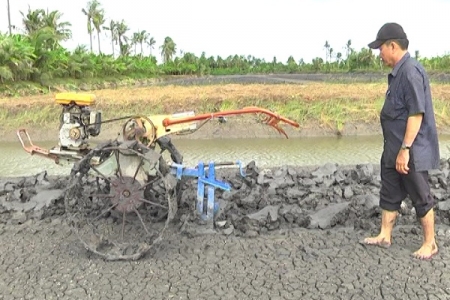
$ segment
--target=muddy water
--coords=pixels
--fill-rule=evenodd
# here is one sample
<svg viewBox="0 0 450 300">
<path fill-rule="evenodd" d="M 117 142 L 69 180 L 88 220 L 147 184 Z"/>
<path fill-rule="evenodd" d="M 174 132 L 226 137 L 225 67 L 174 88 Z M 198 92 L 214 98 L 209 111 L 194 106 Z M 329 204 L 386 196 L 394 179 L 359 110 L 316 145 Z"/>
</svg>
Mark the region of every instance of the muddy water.
<svg viewBox="0 0 450 300">
<path fill-rule="evenodd" d="M 260 167 L 270 167 L 288 164 L 293 165 L 319 165 L 329 162 L 341 164 L 351 164 L 378 163 L 382 147 L 382 136 L 360 136 L 356 137 L 313 137 L 289 139 L 278 138 L 268 139 L 222 139 L 198 140 L 178 139 L 173 141 L 184 157 L 184 165 L 195 166 L 200 160 L 205 162 L 212 161 L 219 162 L 240 160 L 244 165 L 253 160 Z M 58 166 L 51 161 L 37 156 L 31 156 L 22 150 L 20 143 L 9 142 L 11 143 L 0 143 L 0 154 L 1 158 L 0 169 L 0 176 L 19 176 L 32 175 L 45 170 L 51 175 L 67 174 L 71 166 Z M 440 145 L 441 155 L 446 158 L 450 157 L 450 136 L 440 136 Z M 38 146 L 51 148 L 56 141 L 40 142 Z"/>
</svg>

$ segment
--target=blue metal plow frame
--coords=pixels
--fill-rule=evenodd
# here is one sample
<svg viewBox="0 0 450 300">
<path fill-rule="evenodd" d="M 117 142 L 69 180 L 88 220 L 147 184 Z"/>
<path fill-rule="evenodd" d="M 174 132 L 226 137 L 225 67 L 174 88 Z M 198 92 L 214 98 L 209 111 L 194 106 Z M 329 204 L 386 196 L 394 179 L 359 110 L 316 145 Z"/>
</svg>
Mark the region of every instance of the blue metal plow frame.
<svg viewBox="0 0 450 300">
<path fill-rule="evenodd" d="M 241 176 L 245 177 L 241 162 L 237 161 L 238 162 L 230 162 L 218 163 L 210 162 L 206 166 L 203 162 L 199 162 L 196 168 L 188 168 L 180 164 L 172 163 L 171 166 L 171 173 L 179 180 L 183 177 L 193 177 L 197 178 L 197 190 L 196 209 L 202 220 L 207 221 L 213 221 L 215 212 L 218 210 L 218 203 L 215 202 L 215 189 L 218 188 L 222 190 L 229 191 L 231 190 L 231 186 L 227 182 L 221 181 L 216 179 L 216 166 L 230 166 L 237 165 Z M 205 199 L 205 193 L 207 190 L 207 196 Z"/>
</svg>

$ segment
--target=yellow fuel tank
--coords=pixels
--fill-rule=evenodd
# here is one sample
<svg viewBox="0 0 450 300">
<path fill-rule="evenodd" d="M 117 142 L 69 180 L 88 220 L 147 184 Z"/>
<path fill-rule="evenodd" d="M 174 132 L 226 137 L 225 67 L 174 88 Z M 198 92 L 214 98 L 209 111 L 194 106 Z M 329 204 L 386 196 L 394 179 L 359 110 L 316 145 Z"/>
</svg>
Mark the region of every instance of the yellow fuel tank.
<svg viewBox="0 0 450 300">
<path fill-rule="evenodd" d="M 63 93 L 57 93 L 55 96 L 55 102 L 58 104 L 67 105 L 73 102 L 80 106 L 90 106 L 95 104 L 95 95 L 93 94 Z"/>
</svg>

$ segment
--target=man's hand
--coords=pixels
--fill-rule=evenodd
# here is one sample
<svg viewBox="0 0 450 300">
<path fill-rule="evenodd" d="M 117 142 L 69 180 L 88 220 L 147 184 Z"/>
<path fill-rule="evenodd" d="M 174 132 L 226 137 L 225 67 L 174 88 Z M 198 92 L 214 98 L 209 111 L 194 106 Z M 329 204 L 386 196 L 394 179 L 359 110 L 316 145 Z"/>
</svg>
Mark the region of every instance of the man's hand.
<svg viewBox="0 0 450 300">
<path fill-rule="evenodd" d="M 410 157 L 410 155 L 409 150 L 405 150 L 401 149 L 398 154 L 397 156 L 396 163 L 396 170 L 401 174 L 408 174 L 409 169 L 408 165 Z"/>
</svg>

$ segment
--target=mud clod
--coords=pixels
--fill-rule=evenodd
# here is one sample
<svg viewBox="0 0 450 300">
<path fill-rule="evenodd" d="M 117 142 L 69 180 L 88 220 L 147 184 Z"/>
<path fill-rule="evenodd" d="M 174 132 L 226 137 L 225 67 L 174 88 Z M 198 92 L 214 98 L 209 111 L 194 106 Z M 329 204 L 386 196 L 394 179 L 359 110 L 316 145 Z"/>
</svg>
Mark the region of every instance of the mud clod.
<svg viewBox="0 0 450 300">
<path fill-rule="evenodd" d="M 311 220 L 308 228 L 312 228 L 327 229 L 332 227 L 337 223 L 336 217 L 341 213 L 348 208 L 349 204 L 348 202 L 340 203 L 330 205 L 322 209 L 311 215 L 310 214 Z"/>
<path fill-rule="evenodd" d="M 215 221 L 224 221 L 233 226 L 232 232 L 237 234 L 252 231 L 260 233 L 276 229 L 296 227 L 328 229 L 341 226 L 359 228 L 366 228 L 379 223 L 379 211 L 378 207 L 380 179 L 378 167 L 370 164 L 351 166 L 341 166 L 329 163 L 318 167 L 304 167 L 284 166 L 277 168 L 259 170 L 255 163 L 251 162 L 244 170 L 246 175 L 243 179 L 235 169 L 217 169 L 217 177 L 229 183 L 232 187 L 231 191 L 216 190 L 216 200 L 219 205 Z M 19 178 L 0 178 L 0 223 L 22 223 L 30 219 L 40 219 L 64 215 L 64 188 L 68 183 L 69 177 L 48 177 L 45 171 L 34 176 Z M 449 224 L 450 207 L 449 194 L 447 187 L 449 172 L 447 160 L 442 160 L 441 169 L 430 173 L 430 181 L 433 195 L 436 201 L 437 223 Z M 196 181 L 192 179 L 185 182 L 183 189 L 183 197 L 179 205 L 178 215 L 187 215 L 189 220 L 195 220 L 191 215 L 196 199 Z M 400 223 L 414 221 L 413 208 L 408 198 L 402 206 Z"/>
</svg>

